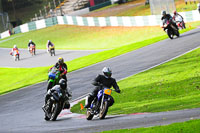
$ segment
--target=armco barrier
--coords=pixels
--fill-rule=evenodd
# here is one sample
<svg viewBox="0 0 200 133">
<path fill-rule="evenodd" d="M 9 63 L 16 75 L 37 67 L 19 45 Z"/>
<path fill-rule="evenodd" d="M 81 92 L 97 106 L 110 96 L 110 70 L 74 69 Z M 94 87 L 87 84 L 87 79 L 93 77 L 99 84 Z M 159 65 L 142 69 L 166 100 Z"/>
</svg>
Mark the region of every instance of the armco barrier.
<svg viewBox="0 0 200 133">
<path fill-rule="evenodd" d="M 32 30 L 40 29 L 44 28 L 58 24 L 62 25 L 63 24 L 71 25 L 86 26 L 157 26 L 161 24 L 161 15 L 150 15 L 148 16 L 142 16 L 124 17 L 126 16 L 118 17 L 113 16 L 111 17 L 90 17 L 70 16 L 59 16 L 46 19 L 44 19 L 28 23 L 21 25 L 15 28 L 14 29 L 14 34 L 28 32 Z M 198 11 L 196 10 L 192 11 L 186 12 L 180 12 L 180 13 L 183 17 L 185 22 L 200 21 L 200 15 Z M 0 34 L 0 37 L 3 38 L 10 36 L 9 32 L 7 31 Z"/>
</svg>

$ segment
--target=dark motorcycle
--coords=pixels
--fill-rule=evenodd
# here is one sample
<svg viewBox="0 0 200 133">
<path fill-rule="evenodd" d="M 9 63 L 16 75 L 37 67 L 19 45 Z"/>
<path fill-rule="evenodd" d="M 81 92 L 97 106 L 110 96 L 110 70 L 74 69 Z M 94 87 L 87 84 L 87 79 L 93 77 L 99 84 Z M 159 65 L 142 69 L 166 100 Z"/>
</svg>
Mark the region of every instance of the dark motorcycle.
<svg viewBox="0 0 200 133">
<path fill-rule="evenodd" d="M 45 113 L 45 118 L 43 118 L 47 121 L 50 120 L 55 121 L 60 113 L 64 107 L 65 102 L 64 102 L 66 98 L 69 99 L 65 94 L 64 95 L 60 89 L 56 89 L 56 91 L 55 89 L 52 93 L 50 89 L 48 92 L 50 95 L 50 97 L 47 102 L 43 108 L 43 109 Z"/>
<path fill-rule="evenodd" d="M 60 79 L 60 74 L 61 74 L 59 70 L 55 67 L 53 67 L 48 74 L 48 80 L 47 91 L 57 84 L 58 84 L 58 83 Z"/>
<path fill-rule="evenodd" d="M 173 23 L 167 20 L 165 20 L 163 28 L 164 28 L 164 30 L 167 34 L 170 39 L 174 39 L 173 38 L 175 34 L 178 38 L 180 35 L 179 31 L 173 24 Z"/>
<path fill-rule="evenodd" d="M 90 108 L 87 108 L 86 117 L 87 120 L 92 120 L 92 119 L 94 115 L 99 115 L 97 116 L 101 119 L 104 119 L 108 111 L 108 109 L 111 105 L 112 101 L 111 101 L 112 99 L 111 94 L 112 90 L 109 88 L 104 87 L 103 89 L 98 92 L 97 97 L 95 97 L 91 104 Z M 87 101 L 86 99 L 86 103 L 87 105 Z"/>
<path fill-rule="evenodd" d="M 49 48 L 49 52 L 51 56 L 55 56 L 55 47 L 54 46 L 50 46 Z"/>
</svg>

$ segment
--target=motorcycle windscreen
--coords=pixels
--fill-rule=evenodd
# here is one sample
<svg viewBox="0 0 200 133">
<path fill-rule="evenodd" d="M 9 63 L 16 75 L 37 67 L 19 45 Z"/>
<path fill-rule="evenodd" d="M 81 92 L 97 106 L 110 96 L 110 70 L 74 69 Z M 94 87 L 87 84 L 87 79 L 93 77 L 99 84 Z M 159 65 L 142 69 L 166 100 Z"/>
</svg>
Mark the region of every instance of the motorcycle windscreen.
<svg viewBox="0 0 200 133">
<path fill-rule="evenodd" d="M 51 72 L 48 74 L 49 78 L 54 79 L 55 79 L 56 75 L 57 74 Z"/>
</svg>

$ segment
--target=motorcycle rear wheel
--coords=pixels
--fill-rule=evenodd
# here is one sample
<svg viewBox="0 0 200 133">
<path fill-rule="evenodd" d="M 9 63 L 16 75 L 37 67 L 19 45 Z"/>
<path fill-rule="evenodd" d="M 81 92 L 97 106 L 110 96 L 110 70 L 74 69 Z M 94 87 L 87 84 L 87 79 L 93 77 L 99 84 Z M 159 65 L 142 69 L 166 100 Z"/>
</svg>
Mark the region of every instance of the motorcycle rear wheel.
<svg viewBox="0 0 200 133">
<path fill-rule="evenodd" d="M 104 108 L 100 109 L 99 117 L 100 119 L 104 119 L 107 113 L 108 109 L 108 101 L 106 101 L 103 103 L 103 107 Z"/>
</svg>

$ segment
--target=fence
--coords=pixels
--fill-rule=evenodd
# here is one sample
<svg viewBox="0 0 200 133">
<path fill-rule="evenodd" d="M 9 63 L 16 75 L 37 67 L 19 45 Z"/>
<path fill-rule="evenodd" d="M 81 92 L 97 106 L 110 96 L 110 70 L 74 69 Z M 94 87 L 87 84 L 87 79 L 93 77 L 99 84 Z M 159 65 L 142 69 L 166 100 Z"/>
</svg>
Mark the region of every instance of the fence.
<svg viewBox="0 0 200 133">
<path fill-rule="evenodd" d="M 150 4 L 151 12 L 152 15 L 156 15 L 161 14 L 161 11 L 164 10 L 168 12 L 169 13 L 171 13 L 176 10 L 176 9 L 175 5 L 174 0 L 150 0 Z"/>
<path fill-rule="evenodd" d="M 8 13 L 0 13 L 0 32 L 2 32 L 8 30 L 10 28 L 9 19 Z"/>
<path fill-rule="evenodd" d="M 45 6 L 43 6 L 45 7 L 37 12 L 39 13 L 36 13 L 34 18 L 31 19 L 31 21 L 34 21 L 47 18 L 53 17 L 61 15 L 63 15 L 62 11 L 62 7 L 61 7 L 64 3 L 66 0 L 54 0 L 51 2 L 47 2 L 49 3 Z"/>
<path fill-rule="evenodd" d="M 46 19 L 44 19 L 28 23 L 22 25 L 15 28 L 14 27 L 14 32 L 15 34 L 20 33 L 28 32 L 32 30 L 35 30 L 44 28 L 58 24 L 76 25 L 83 26 L 157 26 L 161 24 L 161 15 L 151 15 L 149 16 L 144 16 L 124 17 L 90 17 L 70 16 L 59 16 Z M 185 22 L 200 21 L 200 15 L 198 11 L 197 10 L 193 10 L 195 11 L 181 12 L 180 13 L 183 17 Z M 9 32 L 7 31 L 3 33 L 3 37 L 1 33 L 0 36 L 0 38 L 4 38 L 10 36 Z"/>
</svg>

